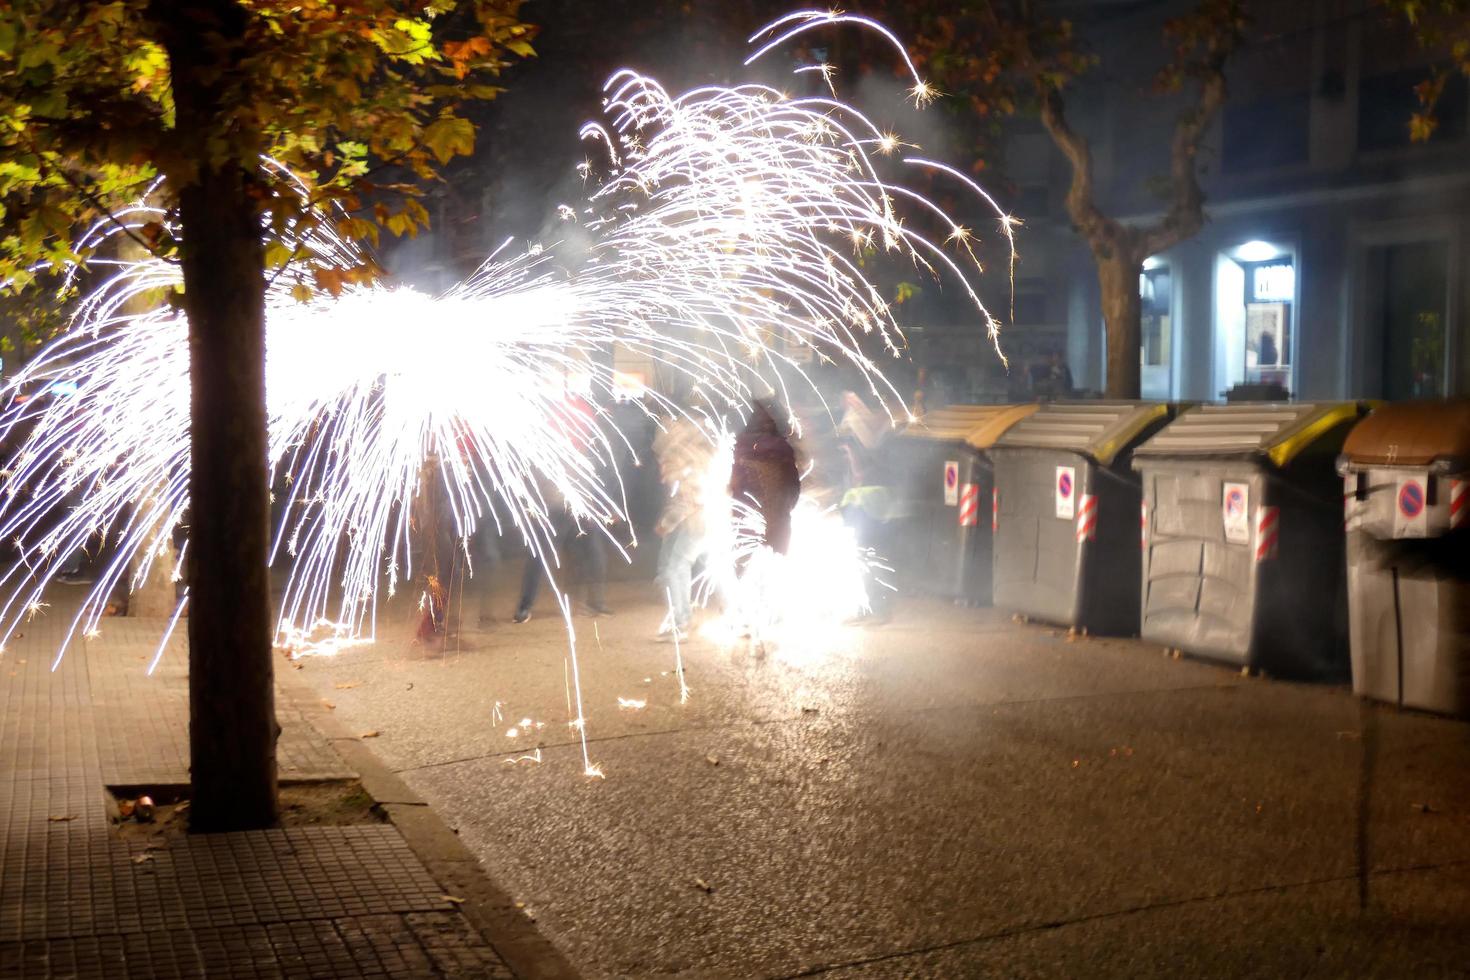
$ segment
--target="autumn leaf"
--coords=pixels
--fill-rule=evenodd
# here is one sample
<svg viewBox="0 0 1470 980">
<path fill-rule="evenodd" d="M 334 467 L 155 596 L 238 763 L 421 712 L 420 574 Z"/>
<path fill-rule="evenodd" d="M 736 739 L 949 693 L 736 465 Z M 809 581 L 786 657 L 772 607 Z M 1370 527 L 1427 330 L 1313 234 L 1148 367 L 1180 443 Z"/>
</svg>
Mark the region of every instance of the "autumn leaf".
<svg viewBox="0 0 1470 980">
<path fill-rule="evenodd" d="M 1422 142 L 1430 140 L 1438 125 L 1437 117 L 1425 112 L 1416 112 L 1411 117 L 1408 124 L 1411 141 Z"/>
<path fill-rule="evenodd" d="M 457 154 L 467 155 L 473 151 L 474 141 L 474 127 L 467 119 L 451 116 L 445 116 L 438 119 L 424 130 L 422 140 L 440 163 L 446 163 Z"/>
</svg>

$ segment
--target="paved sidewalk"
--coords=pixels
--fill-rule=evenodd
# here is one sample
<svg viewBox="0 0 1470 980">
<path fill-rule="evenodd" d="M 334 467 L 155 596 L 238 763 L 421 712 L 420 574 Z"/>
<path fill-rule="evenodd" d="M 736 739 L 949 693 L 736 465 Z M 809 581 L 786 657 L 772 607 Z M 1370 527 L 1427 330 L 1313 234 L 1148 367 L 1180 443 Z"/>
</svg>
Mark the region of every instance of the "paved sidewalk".
<svg viewBox="0 0 1470 980">
<path fill-rule="evenodd" d="M 24 628 L 0 659 L 0 978 L 295 977 L 512 977 L 512 973 L 391 823 L 308 827 L 148 841 L 119 837 L 109 815 L 107 786 L 185 784 L 188 779 L 186 654 L 181 629 L 152 677 L 145 673 L 164 627 L 162 620 L 109 619 L 97 640 L 76 643 L 53 672 L 54 651 L 69 621 L 64 594 L 52 609 Z M 356 776 L 307 716 L 324 710 L 287 674 L 277 686 L 282 782 L 343 779 Z"/>
</svg>

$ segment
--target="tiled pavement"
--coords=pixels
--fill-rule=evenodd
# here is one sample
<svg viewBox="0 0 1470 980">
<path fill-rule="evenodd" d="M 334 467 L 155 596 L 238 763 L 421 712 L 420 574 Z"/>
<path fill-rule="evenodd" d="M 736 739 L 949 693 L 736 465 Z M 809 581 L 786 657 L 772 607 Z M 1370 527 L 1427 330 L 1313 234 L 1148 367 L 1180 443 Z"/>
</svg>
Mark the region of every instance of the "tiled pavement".
<svg viewBox="0 0 1470 980">
<path fill-rule="evenodd" d="M 165 624 L 158 620 L 108 619 L 99 638 L 74 644 L 53 672 L 54 652 L 69 619 L 53 610 L 28 625 L 0 656 L 0 931 L 0 978 L 297 977 L 511 977 L 511 973 L 438 885 L 391 824 L 301 828 L 174 839 L 163 846 L 117 838 L 110 824 L 105 786 L 187 783 L 187 701 L 184 642 L 176 637 L 152 677 L 145 673 Z M 339 779 L 353 775 L 308 719 L 305 693 L 286 677 L 278 689 L 281 779 Z"/>
</svg>

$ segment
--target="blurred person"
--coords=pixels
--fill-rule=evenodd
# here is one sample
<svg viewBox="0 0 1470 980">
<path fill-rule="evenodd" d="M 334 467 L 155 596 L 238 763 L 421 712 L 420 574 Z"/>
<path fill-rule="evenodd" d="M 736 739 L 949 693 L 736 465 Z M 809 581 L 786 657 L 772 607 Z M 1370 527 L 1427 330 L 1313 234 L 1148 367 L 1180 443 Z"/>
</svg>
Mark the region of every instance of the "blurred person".
<svg viewBox="0 0 1470 980">
<path fill-rule="evenodd" d="M 559 488 L 547 485 L 543 495 L 548 504 L 550 554 L 528 554 L 523 572 L 520 595 L 512 621 L 519 625 L 530 620 L 534 604 L 547 573 L 547 565 L 557 567 L 557 559 L 566 557 L 570 550 L 576 549 L 577 572 L 587 591 L 587 609 L 595 616 L 612 615 L 606 599 L 608 529 L 598 525 L 596 518 L 584 516 L 580 520 Z M 617 461 L 612 455 L 612 447 L 597 444 L 598 419 L 607 413 L 580 395 L 572 395 L 570 399 L 571 436 L 591 458 L 597 484 L 612 495 L 620 485 Z"/>
<path fill-rule="evenodd" d="M 735 440 L 729 491 L 731 498 L 751 506 L 763 518 L 764 532 L 763 544 L 779 554 L 785 554 L 789 546 L 791 530 L 791 513 L 799 496 L 801 486 L 794 448 L 765 403 L 756 402 L 746 427 Z"/>
<path fill-rule="evenodd" d="M 890 521 L 897 509 L 899 499 L 890 487 L 879 454 L 869 454 L 864 457 L 850 451 L 848 457 L 849 463 L 848 486 L 842 498 L 840 508 L 843 521 L 852 531 L 856 544 L 870 553 L 869 557 L 881 560 L 891 554 Z M 881 624 L 889 620 L 893 590 L 877 578 L 878 569 L 869 564 L 866 574 L 865 589 L 870 610 L 856 619 L 870 618 Z"/>
<path fill-rule="evenodd" d="M 706 553 L 705 523 L 703 511 L 705 484 L 714 450 L 708 438 L 691 419 L 681 417 L 672 420 L 655 438 L 653 448 L 658 464 L 660 480 L 668 490 L 668 496 L 654 530 L 662 539 L 656 581 L 664 592 L 670 605 L 669 615 L 658 631 L 660 636 L 687 636 L 692 620 L 692 583 L 694 566 Z"/>
<path fill-rule="evenodd" d="M 1053 348 L 1044 363 L 1036 365 L 1031 369 L 1032 392 L 1035 397 L 1045 400 L 1053 400 L 1071 397 L 1075 392 L 1073 377 L 1060 349 Z"/>
<path fill-rule="evenodd" d="M 861 484 L 861 475 L 868 473 L 875 467 L 879 451 L 890 427 L 888 421 L 868 408 L 862 398 L 852 391 L 845 391 L 842 396 L 844 412 L 835 432 L 845 461 L 843 491 Z"/>
<path fill-rule="evenodd" d="M 587 607 L 594 616 L 612 615 L 605 596 L 607 574 L 606 539 L 601 527 L 583 527 L 564 501 L 550 514 L 551 538 L 547 545 L 552 553 L 528 554 L 525 561 L 519 599 L 512 621 L 519 625 L 530 620 L 534 604 L 547 574 L 546 564 L 557 567 L 557 557 L 564 557 L 572 547 L 577 550 L 578 571 L 587 590 Z"/>
<path fill-rule="evenodd" d="M 1263 331 L 1260 336 L 1258 364 L 1262 366 L 1275 366 L 1280 362 L 1279 353 L 1274 335 L 1268 331 Z"/>
<path fill-rule="evenodd" d="M 842 401 L 844 412 L 837 428 L 838 436 L 856 441 L 864 451 L 871 452 L 877 449 L 887 433 L 888 425 L 887 421 L 871 410 L 860 396 L 851 390 L 843 392 Z"/>
</svg>

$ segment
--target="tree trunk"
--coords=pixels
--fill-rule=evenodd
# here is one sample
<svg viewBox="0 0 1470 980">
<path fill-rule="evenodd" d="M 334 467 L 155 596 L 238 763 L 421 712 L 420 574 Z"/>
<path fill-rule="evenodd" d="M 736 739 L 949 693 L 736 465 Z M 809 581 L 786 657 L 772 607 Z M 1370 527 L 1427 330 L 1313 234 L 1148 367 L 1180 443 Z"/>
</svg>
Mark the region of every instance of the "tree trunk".
<svg viewBox="0 0 1470 980">
<path fill-rule="evenodd" d="M 264 269 L 260 230 L 246 187 L 248 176 L 238 168 L 232 173 L 206 172 L 179 196 L 184 247 L 185 308 L 190 322 L 191 385 L 190 664 L 191 827 L 202 831 L 270 827 L 277 821 L 276 720 L 274 706 L 270 588 L 268 574 L 269 517 L 264 369 Z"/>
<path fill-rule="evenodd" d="M 1107 351 L 1106 394 L 1108 398 L 1135 399 L 1140 397 L 1141 304 L 1139 281 L 1142 263 L 1123 250 L 1115 249 L 1108 256 L 1096 255 L 1102 306 L 1106 330 Z"/>
<path fill-rule="evenodd" d="M 233 132 L 236 159 L 210 159 L 210 137 L 219 135 L 230 108 L 220 96 L 246 17 L 237 5 L 219 0 L 203 0 L 159 23 L 170 59 L 180 144 L 200 169 L 176 183 L 183 244 L 184 307 L 188 315 L 191 373 L 191 505 L 189 518 L 191 829 L 201 831 L 257 829 L 278 822 L 276 744 L 279 729 L 274 712 L 271 597 L 267 567 L 269 514 L 264 364 L 264 257 L 257 209 L 249 191 L 258 159 L 240 151 L 251 143 Z"/>
</svg>

